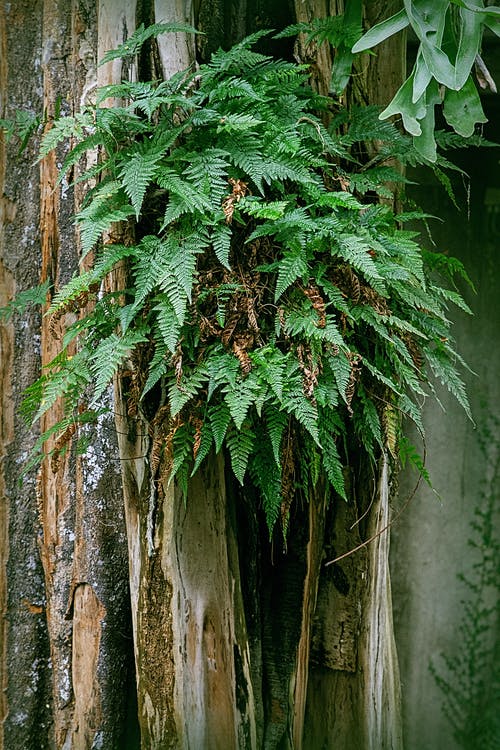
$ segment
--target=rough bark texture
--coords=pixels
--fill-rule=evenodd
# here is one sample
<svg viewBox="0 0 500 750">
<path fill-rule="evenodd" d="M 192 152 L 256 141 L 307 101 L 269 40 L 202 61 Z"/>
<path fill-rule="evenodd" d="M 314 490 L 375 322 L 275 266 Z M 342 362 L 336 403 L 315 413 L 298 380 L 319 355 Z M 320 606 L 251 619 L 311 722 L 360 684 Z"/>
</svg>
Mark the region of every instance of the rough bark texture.
<svg viewBox="0 0 500 750">
<path fill-rule="evenodd" d="M 44 748 L 48 746 L 49 711 L 46 707 L 48 678 L 48 646 L 45 619 L 45 598 L 42 572 L 37 547 L 38 524 L 36 502 L 35 478 L 31 473 L 21 487 L 18 482 L 20 470 L 33 443 L 33 438 L 19 416 L 20 392 L 37 376 L 40 343 L 38 314 L 30 314 L 21 320 L 17 315 L 9 325 L 0 325 L 1 366 L 0 445 L 0 545 L 0 589 L 2 596 L 1 645 L 2 720 L 0 734 L 0 747 Z M 0 304 L 7 302 L 17 290 L 27 288 L 37 283 L 40 263 L 38 223 L 38 169 L 34 165 L 37 144 L 31 143 L 23 154 L 18 156 L 16 144 L 6 144 L 0 133 Z M 41 110 L 41 41 L 40 4 L 26 1 L 6 6 L 3 2 L 0 11 L 0 117 L 12 116 L 17 107 L 35 113 Z"/>
<path fill-rule="evenodd" d="M 35 436 L 21 426 L 15 414 L 22 388 L 35 378 L 40 362 L 32 343 L 41 332 L 41 363 L 47 363 L 55 354 L 66 323 L 31 316 L 23 332 L 19 320 L 0 329 L 1 369 L 0 470 L 0 603 L 4 615 L 0 643 L 4 747 L 79 750 L 86 748 L 233 749 L 399 748 L 396 716 L 398 691 L 392 638 L 386 539 L 330 568 L 321 567 L 324 561 L 364 540 L 387 521 L 388 501 L 385 463 L 372 504 L 373 479 L 362 469 L 357 504 L 328 504 L 323 490 L 293 509 L 286 551 L 270 544 L 257 499 L 225 475 L 223 457 L 215 458 L 189 484 L 187 504 L 168 479 L 168 461 L 155 466 L 150 454 L 168 432 L 161 401 L 134 418 L 129 410 L 130 372 L 141 370 L 137 360 L 116 378 L 115 392 L 106 396 L 115 417 L 103 418 L 86 456 L 76 456 L 73 445 L 58 461 L 46 462 L 39 473 L 35 503 L 35 475 L 29 474 L 21 491 L 16 483 L 19 468 Z M 290 22 L 341 11 L 341 3 L 296 0 L 295 4 L 220 0 L 151 1 L 100 0 L 46 0 L 2 5 L 0 76 L 3 109 L 28 106 L 37 111 L 73 113 L 92 100 L 96 86 L 139 75 L 134 67 L 124 70 L 118 60 L 96 70 L 96 58 L 125 39 L 140 21 L 180 21 L 194 24 L 207 34 L 197 40 L 180 33 L 154 44 L 139 65 L 164 77 L 193 62 L 261 27 L 280 28 Z M 61 151 L 42 159 L 39 176 L 33 164 L 36 147 L 15 158 L 15 145 L 9 145 L 9 171 L 5 172 L 6 149 L 0 145 L 1 219 L 0 250 L 0 296 L 8 300 L 15 291 L 49 277 L 57 289 L 79 267 L 78 241 L 71 218 L 85 188 L 56 183 Z M 301 42 L 294 52 L 313 63 L 313 77 L 321 91 L 327 91 L 332 56 L 325 49 L 305 49 Z M 44 417 L 44 428 L 58 418 L 61 408 L 58 404 Z M 291 57 L 290 43 L 285 40 L 277 53 Z M 127 227 L 115 228 L 127 242 Z"/>
<path fill-rule="evenodd" d="M 3 630 L 2 680 L 5 687 L 2 726 L 6 748 L 79 748 L 125 746 L 126 706 L 131 660 L 126 546 L 117 451 L 112 419 L 103 420 L 89 452 L 81 459 L 70 449 L 62 459 L 44 464 L 37 478 L 31 471 L 19 489 L 18 479 L 35 435 L 26 432 L 18 415 L 22 389 L 37 377 L 39 351 L 44 364 L 55 355 L 64 324 L 53 326 L 46 317 L 42 322 L 34 315 L 1 330 L 2 354 L 2 446 L 2 558 L 8 577 L 10 594 L 2 609 L 9 615 Z M 9 116 L 18 108 L 40 113 L 44 108 L 49 121 L 58 107 L 64 115 L 79 110 L 95 87 L 97 22 L 93 2 L 47 2 L 1 4 L 3 43 L 1 86 L 2 102 L 9 101 Z M 3 184 L 1 257 L 2 301 L 48 277 L 56 287 L 70 278 L 78 264 L 78 242 L 71 219 L 82 195 L 65 182 L 56 186 L 59 155 L 51 155 L 34 167 L 37 145 L 31 142 L 26 153 L 16 155 L 17 143 L 8 144 L 9 170 Z M 59 405 L 46 415 L 42 429 L 58 418 Z"/>
</svg>

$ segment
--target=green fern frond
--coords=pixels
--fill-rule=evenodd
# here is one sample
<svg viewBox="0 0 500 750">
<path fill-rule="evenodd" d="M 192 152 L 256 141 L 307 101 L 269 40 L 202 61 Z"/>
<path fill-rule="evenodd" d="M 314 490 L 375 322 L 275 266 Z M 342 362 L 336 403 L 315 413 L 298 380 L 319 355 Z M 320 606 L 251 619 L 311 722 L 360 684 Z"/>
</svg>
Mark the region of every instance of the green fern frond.
<svg viewBox="0 0 500 750">
<path fill-rule="evenodd" d="M 97 106 L 107 99 L 120 99 L 125 100 L 136 99 L 142 97 L 148 97 L 154 94 L 157 87 L 153 82 L 131 81 L 122 81 L 121 83 L 117 83 L 101 86 L 98 90 L 96 96 L 96 102 Z"/>
<path fill-rule="evenodd" d="M 192 458 L 193 435 L 192 426 L 188 423 L 182 425 L 176 429 L 173 438 L 173 462 L 168 481 L 168 485 L 176 478 L 179 487 L 185 498 L 188 487 L 188 480 L 191 472 Z"/>
<path fill-rule="evenodd" d="M 179 341 L 182 324 L 184 316 L 184 308 L 182 311 L 182 321 L 178 312 L 173 305 L 168 295 L 163 295 L 157 295 L 154 299 L 155 304 L 153 310 L 156 315 L 156 320 L 159 332 L 161 333 L 162 340 L 169 351 L 173 354 L 176 350 Z"/>
<path fill-rule="evenodd" d="M 98 280 L 98 278 L 94 270 L 89 270 L 76 275 L 59 290 L 53 297 L 47 315 L 50 315 L 66 307 L 71 301 L 76 299 L 84 293 L 88 292 L 90 286 Z"/>
<path fill-rule="evenodd" d="M 41 284 L 19 293 L 3 307 L 0 308 L 0 322 L 9 322 L 15 314 L 23 315 L 31 306 L 42 306 L 46 302 L 49 291 L 51 287 L 51 281 L 48 279 Z"/>
<path fill-rule="evenodd" d="M 454 290 L 447 289 L 443 287 L 432 285 L 432 293 L 446 302 L 450 302 L 471 316 L 473 314 L 472 310 L 459 293 Z"/>
<path fill-rule="evenodd" d="M 136 218 L 138 220 L 146 191 L 159 169 L 159 164 L 164 154 L 164 147 L 162 143 L 158 144 L 146 140 L 141 143 L 136 143 L 124 152 L 121 166 L 119 167 L 118 174 L 125 192 L 129 198 L 135 211 Z"/>
<path fill-rule="evenodd" d="M 225 394 L 224 398 L 237 429 L 240 430 L 246 418 L 251 405 L 256 401 L 259 392 L 263 390 L 263 385 L 257 377 L 253 370 L 246 378 L 239 378 L 235 385 L 227 385 L 222 389 Z"/>
<path fill-rule="evenodd" d="M 289 201 L 267 201 L 265 202 L 260 198 L 256 196 L 248 196 L 240 201 L 238 205 L 239 209 L 251 216 L 261 219 L 268 219 L 275 220 L 283 216 L 289 204 Z"/>
<path fill-rule="evenodd" d="M 421 252 L 424 263 L 429 269 L 437 271 L 448 280 L 453 283 L 456 277 L 461 279 L 475 292 L 475 287 L 462 262 L 455 257 L 436 252 L 431 252 L 422 247 Z"/>
<path fill-rule="evenodd" d="M 208 147 L 200 153 L 193 152 L 185 156 L 189 166 L 182 172 L 192 185 L 198 186 L 201 193 L 206 196 L 212 206 L 220 206 L 224 197 L 228 190 L 228 173 L 229 165 L 227 152 L 220 148 L 212 148 Z"/>
<path fill-rule="evenodd" d="M 322 458 L 322 462 L 328 481 L 341 498 L 347 501 L 347 498 L 342 464 L 336 443 L 334 437 L 331 432 L 325 431 L 320 432 L 323 449 L 321 454 Z"/>
<path fill-rule="evenodd" d="M 401 436 L 398 442 L 398 452 L 403 470 L 409 462 L 418 472 L 422 478 L 431 488 L 433 487 L 428 470 L 426 469 L 424 461 L 421 456 L 417 451 L 414 445 L 413 446 L 406 436 Z"/>
<path fill-rule="evenodd" d="M 254 132 L 255 127 L 263 123 L 263 121 L 251 114 L 245 113 L 238 114 L 236 113 L 233 114 L 229 113 L 220 118 L 217 128 L 217 133 L 227 132 L 229 133 L 250 131 Z"/>
<path fill-rule="evenodd" d="M 317 407 L 309 400 L 305 396 L 302 390 L 302 384 L 297 384 L 295 388 L 291 387 L 284 392 L 282 405 L 286 412 L 291 415 L 304 427 L 315 442 L 321 447 L 319 438 L 318 425 L 318 416 Z M 291 386 L 295 385 L 292 380 Z"/>
<path fill-rule="evenodd" d="M 215 315 L 217 322 L 222 329 L 225 326 L 227 305 L 236 293 L 242 291 L 243 287 L 239 283 L 229 282 L 218 286 L 215 295 L 217 303 L 217 308 Z M 198 300 L 201 301 L 201 294 Z"/>
<path fill-rule="evenodd" d="M 289 417 L 276 405 L 272 404 L 268 404 L 263 412 L 271 446 L 276 465 L 279 467 L 281 463 L 281 448 L 285 429 L 289 423 Z"/>
<path fill-rule="evenodd" d="M 92 404 L 97 404 L 100 398 L 111 382 L 116 372 L 137 344 L 145 342 L 147 338 L 143 330 L 130 328 L 123 336 L 113 333 L 99 343 L 94 351 L 90 354 L 89 359 L 90 370 L 94 378 L 93 385 L 93 397 Z"/>
<path fill-rule="evenodd" d="M 227 352 L 221 353 L 219 348 L 207 360 L 207 372 L 209 377 L 208 394 L 208 399 L 210 399 L 215 391 L 222 385 L 227 385 L 229 389 L 233 389 L 237 387 L 237 382 L 240 375 L 240 366 L 238 360 L 233 354 Z"/>
<path fill-rule="evenodd" d="M 65 158 L 60 169 L 57 183 L 60 184 L 70 169 L 81 160 L 84 155 L 90 150 L 101 146 L 105 150 L 111 146 L 109 136 L 99 130 L 87 136 L 73 147 L 69 154 Z M 105 168 L 106 164 L 102 160 L 98 168 Z M 79 180 L 81 182 L 81 174 Z"/>
<path fill-rule="evenodd" d="M 221 82 L 221 85 L 210 91 L 208 99 L 210 103 L 214 103 L 220 101 L 225 102 L 229 99 L 239 99 L 243 98 L 253 100 L 256 102 L 262 102 L 262 98 L 257 92 L 252 84 L 246 78 L 239 76 L 229 76 Z"/>
<path fill-rule="evenodd" d="M 471 421 L 473 420 L 469 402 L 463 381 L 459 376 L 453 364 L 444 350 L 440 347 L 433 350 L 427 349 L 425 355 L 428 362 L 434 374 L 439 380 L 457 400 L 464 410 Z"/>
<path fill-rule="evenodd" d="M 137 255 L 138 250 L 137 246 L 130 246 L 119 244 L 112 244 L 110 243 L 103 246 L 96 251 L 93 271 L 96 279 L 102 279 L 114 268 L 121 263 L 125 263 L 128 259 L 133 258 Z"/>
<path fill-rule="evenodd" d="M 230 228 L 225 224 L 218 223 L 213 229 L 212 236 L 212 240 L 215 254 L 220 263 L 225 267 L 229 269 L 231 268 L 229 261 L 229 255 L 230 251 L 232 234 Z"/>
<path fill-rule="evenodd" d="M 384 444 L 382 434 L 382 428 L 379 415 L 373 402 L 367 395 L 363 389 L 360 389 L 358 394 L 362 408 L 363 431 L 368 434 L 370 441 L 374 444 L 378 445 L 380 449 L 383 449 Z"/>
<path fill-rule="evenodd" d="M 42 387 L 41 396 L 38 409 L 34 417 L 37 421 L 44 414 L 61 398 L 65 400 L 68 409 L 72 410 L 91 381 L 91 373 L 88 366 L 89 352 L 83 349 L 72 356 L 64 352 L 45 367 L 45 374 L 40 378 L 39 383 Z M 23 408 L 24 413 L 27 413 L 27 403 Z M 28 395 L 34 395 L 37 388 Z"/>
<path fill-rule="evenodd" d="M 164 215 L 161 231 L 171 224 L 184 214 L 198 212 L 203 213 L 212 211 L 213 207 L 208 197 L 202 194 L 198 187 L 183 179 L 171 169 L 163 167 L 157 171 L 156 181 L 160 187 L 168 190 L 171 198 Z"/>
<path fill-rule="evenodd" d="M 44 386 L 47 380 L 47 376 L 43 374 L 38 378 L 25 389 L 23 393 L 23 399 L 21 402 L 19 411 L 23 419 L 27 425 L 31 425 L 35 418 L 35 416 L 39 410 L 41 402 L 43 398 Z"/>
<path fill-rule="evenodd" d="M 333 254 L 338 255 L 351 264 L 353 268 L 363 274 L 377 292 L 385 297 L 386 293 L 386 287 L 373 259 L 370 254 L 371 248 L 369 240 L 359 236 L 346 234 L 338 237 L 336 244 L 332 249 Z"/>
<path fill-rule="evenodd" d="M 107 51 L 98 64 L 103 65 L 115 59 L 125 59 L 133 57 L 139 53 L 143 44 L 150 38 L 159 36 L 165 33 L 174 33 L 197 34 L 197 30 L 187 24 L 177 23 L 156 23 L 146 27 L 143 22 L 128 38 L 123 44 L 114 49 Z"/>
<path fill-rule="evenodd" d="M 279 265 L 279 269 L 276 283 L 274 299 L 276 303 L 283 294 L 297 279 L 301 279 L 308 274 L 308 264 L 303 249 L 301 248 L 292 254 L 292 252 L 285 254 Z"/>
<path fill-rule="evenodd" d="M 322 373 L 319 374 L 317 383 L 314 390 L 314 396 L 319 406 L 325 407 L 331 409 L 339 404 L 339 391 L 331 368 L 327 359 L 324 359 L 322 363 Z"/>
<path fill-rule="evenodd" d="M 300 162 L 296 162 L 294 158 L 283 155 L 281 158 L 269 158 L 266 165 L 266 172 L 263 178 L 269 184 L 275 180 L 283 181 L 288 180 L 306 185 L 311 184 L 316 185 L 320 184 L 319 179 L 313 172 Z"/>
<path fill-rule="evenodd" d="M 405 306 L 411 306 L 418 310 L 423 309 L 440 318 L 444 318 L 444 313 L 439 299 L 427 292 L 427 290 L 414 284 L 406 284 L 393 280 L 391 286 L 393 291 L 400 299 L 404 301 Z"/>
<path fill-rule="evenodd" d="M 202 388 L 208 379 L 207 371 L 205 366 L 202 365 L 197 367 L 188 375 L 184 374 L 180 382 L 173 381 L 170 385 L 169 390 L 169 399 L 171 411 L 171 416 L 175 417 L 181 410 Z"/>
<path fill-rule="evenodd" d="M 139 244 L 140 252 L 137 253 L 134 266 L 136 292 L 135 301 L 136 307 L 140 307 L 148 296 L 157 289 L 164 292 L 175 311 L 180 325 L 184 322 L 187 302 L 190 301 L 196 266 L 196 253 L 204 249 L 196 244 L 194 248 L 181 240 L 174 233 L 170 233 L 164 240 L 153 235 L 149 235 L 143 238 Z"/>
<path fill-rule="evenodd" d="M 401 397 L 402 395 L 400 388 L 398 383 L 391 378 L 386 376 L 372 363 L 365 357 L 363 359 L 363 365 L 370 373 L 373 377 L 381 383 L 389 388 L 396 396 Z"/>
<path fill-rule="evenodd" d="M 39 160 L 45 157 L 61 143 L 66 142 L 72 137 L 82 137 L 85 131 L 94 127 L 93 115 L 89 112 L 80 113 L 75 116 L 66 116 L 60 117 L 52 123 L 50 128 L 43 135 L 40 147 Z"/>
<path fill-rule="evenodd" d="M 250 358 L 260 380 L 268 385 L 271 391 L 279 401 L 282 399 L 284 385 L 286 381 L 286 370 L 288 357 L 272 347 L 263 347 L 250 353 Z"/>
<path fill-rule="evenodd" d="M 254 485 L 258 488 L 270 538 L 272 537 L 274 528 L 279 518 L 282 503 L 281 470 L 280 466 L 269 460 L 270 456 L 270 450 L 269 439 L 265 434 L 259 433 L 249 466 L 250 476 Z"/>
<path fill-rule="evenodd" d="M 121 189 L 121 183 L 116 182 L 105 183 L 99 191 L 95 193 L 92 202 L 78 213 L 76 220 L 81 227 L 82 258 L 90 252 L 104 231 L 108 230 L 113 223 L 123 221 L 134 215 L 134 210 L 128 202 L 127 197 Z"/>
<path fill-rule="evenodd" d="M 352 367 L 350 361 L 344 352 L 341 349 L 336 355 L 328 357 L 328 363 L 333 374 L 338 391 L 342 397 L 342 398 L 347 404 L 347 388 L 350 381 Z"/>
<path fill-rule="evenodd" d="M 228 407 L 225 402 L 219 404 L 210 406 L 208 409 L 208 416 L 215 445 L 216 453 L 219 453 L 223 444 L 231 419 L 231 415 Z"/>
<path fill-rule="evenodd" d="M 251 454 L 252 455 L 255 439 L 255 434 L 249 422 L 244 422 L 240 430 L 232 428 L 228 432 L 226 436 L 226 443 L 228 448 L 231 461 L 231 467 L 235 476 L 242 486 Z"/>
<path fill-rule="evenodd" d="M 145 397 L 150 390 L 166 375 L 168 367 L 169 355 L 169 349 L 165 342 L 160 339 L 159 336 L 155 336 L 155 351 L 148 368 L 148 375 L 141 394 L 141 401 Z"/>
<path fill-rule="evenodd" d="M 266 63 L 272 59 L 267 56 L 251 51 L 251 47 L 263 37 L 269 35 L 269 30 L 261 30 L 246 37 L 227 52 L 219 50 L 213 54 L 210 62 L 205 68 L 205 74 L 207 75 L 209 71 L 212 75 L 221 73 L 225 75 L 231 74 L 236 75 L 255 68 L 262 63 Z"/>
</svg>

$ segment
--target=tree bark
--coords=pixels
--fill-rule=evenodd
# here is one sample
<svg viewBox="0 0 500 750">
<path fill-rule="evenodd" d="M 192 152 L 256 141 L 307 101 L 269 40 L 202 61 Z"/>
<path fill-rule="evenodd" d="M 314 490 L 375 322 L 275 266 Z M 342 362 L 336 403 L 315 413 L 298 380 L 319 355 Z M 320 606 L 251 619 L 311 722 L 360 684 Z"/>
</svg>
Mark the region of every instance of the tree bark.
<svg viewBox="0 0 500 750">
<path fill-rule="evenodd" d="M 10 596 L 2 602 L 4 611 L 2 681 L 5 687 L 2 725 L 5 747 L 42 748 L 88 748 L 97 743 L 104 747 L 126 746 L 126 707 L 130 668 L 129 602 L 126 569 L 125 532 L 116 446 L 112 418 L 101 420 L 97 436 L 85 457 L 77 457 L 71 447 L 61 459 L 44 462 L 39 473 L 29 472 L 20 490 L 17 484 L 23 464 L 36 436 L 20 423 L 19 404 L 23 388 L 36 378 L 40 362 L 47 363 L 55 354 L 65 325 L 30 314 L 25 330 L 17 317 L 14 327 L 1 328 L 3 397 L 6 407 L 2 412 L 2 557 L 8 577 Z M 3 3 L 0 27 L 3 39 L 1 87 L 2 101 L 8 100 L 10 117 L 16 108 L 46 113 L 49 121 L 59 107 L 63 115 L 78 111 L 96 88 L 96 23 L 94 2 Z M 78 240 L 71 218 L 81 199 L 81 188 L 76 190 L 66 181 L 57 186 L 59 152 L 42 160 L 37 180 L 36 143 L 30 143 L 26 154 L 16 155 L 16 143 L 8 144 L 9 170 L 3 179 L 1 264 L 2 302 L 12 297 L 14 292 L 50 278 L 56 288 L 70 278 L 78 264 Z M 42 429 L 52 424 L 62 412 L 58 404 L 44 417 Z M 10 406 L 9 389 L 14 395 Z"/>
<path fill-rule="evenodd" d="M 0 649 L 1 699 L 0 748 L 24 747 L 28 749 L 47 748 L 50 719 L 50 700 L 47 696 L 49 668 L 43 575 L 37 548 L 38 520 L 36 502 L 36 480 L 33 472 L 19 485 L 19 475 L 35 437 L 26 427 L 18 414 L 23 389 L 38 376 L 40 315 L 31 313 L 22 319 L 16 315 L 8 325 L 0 324 L 0 591 L 1 602 Z M 23 154 L 17 155 L 17 145 L 5 141 L 4 133 L 0 131 L 0 305 L 6 304 L 17 291 L 37 284 L 40 264 L 38 222 L 39 189 L 36 165 L 36 144 L 30 143 Z M 26 109 L 33 114 L 41 110 L 40 88 L 41 8 L 39 3 L 20 2 L 0 6 L 0 117 L 12 117 L 16 109 Z M 38 743 L 34 741 L 34 730 L 38 728 Z"/>
</svg>

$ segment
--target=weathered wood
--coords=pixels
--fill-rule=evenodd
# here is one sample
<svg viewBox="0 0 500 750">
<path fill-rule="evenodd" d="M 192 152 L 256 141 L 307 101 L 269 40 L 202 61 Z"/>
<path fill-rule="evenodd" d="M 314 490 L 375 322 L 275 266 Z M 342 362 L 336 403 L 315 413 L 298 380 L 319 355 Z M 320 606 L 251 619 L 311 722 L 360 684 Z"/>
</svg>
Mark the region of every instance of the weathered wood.
<svg viewBox="0 0 500 750">
<path fill-rule="evenodd" d="M 41 528 L 40 553 L 44 569 L 48 632 L 51 656 L 54 746 L 58 748 L 88 748 L 96 741 L 113 746 L 122 737 L 127 695 L 112 682 L 119 676 L 126 686 L 129 648 L 127 633 L 128 602 L 123 545 L 125 539 L 118 467 L 111 423 L 103 419 L 86 458 L 75 457 L 71 448 L 57 461 L 46 461 L 41 467 L 38 484 Z M 43 3 L 42 34 L 42 59 L 44 110 L 50 122 L 59 106 L 65 115 L 79 110 L 95 86 L 96 21 L 94 4 L 85 0 L 78 2 L 47 0 Z M 57 181 L 61 152 L 46 156 L 40 163 L 40 200 L 41 280 L 49 279 L 57 288 L 71 277 L 78 265 L 78 239 L 71 218 L 81 199 L 81 189 L 75 193 L 65 179 L 59 187 Z M 44 316 L 41 328 L 42 363 L 47 363 L 58 353 L 65 322 L 62 318 L 57 325 Z M 62 416 L 62 406 L 58 403 L 42 418 L 42 429 L 46 429 Z M 55 446 L 55 436 L 47 442 L 47 452 Z M 119 637 L 112 633 L 118 625 L 123 635 Z"/>
<path fill-rule="evenodd" d="M 7 694 L 8 683 L 6 666 L 7 654 L 7 622 L 6 618 L 7 604 L 7 563 L 9 548 L 9 509 L 7 500 L 4 471 L 0 469 L 0 651 L 0 750 L 4 747 L 3 725 L 8 713 Z M 14 420 L 12 396 L 12 355 L 14 330 L 12 323 L 0 325 L 0 464 L 3 469 L 7 445 L 12 442 L 14 430 Z M 5 243 L 4 227 L 11 213 L 10 219 L 14 218 L 14 208 L 4 194 L 6 163 L 5 136 L 0 132 L 0 307 L 6 305 L 14 290 L 14 285 L 11 272 L 5 267 L 3 259 Z M 8 72 L 7 67 L 7 45 L 4 6 L 0 5 L 0 101 L 2 105 L 0 113 L 1 118 L 5 117 L 5 99 L 7 91 Z"/>
<path fill-rule="evenodd" d="M 368 546 L 367 551 L 369 576 L 364 597 L 364 631 L 361 635 L 361 661 L 364 666 L 364 696 L 367 745 L 367 750 L 398 750 L 402 749 L 401 703 L 398 661 L 393 629 L 391 591 L 389 565 L 390 534 L 386 530 L 390 521 L 390 472 L 387 455 L 383 455 L 380 464 L 376 498 L 372 509 L 366 531 L 367 538 L 377 537 Z"/>
<path fill-rule="evenodd" d="M 168 79 L 173 74 L 186 68 L 195 61 L 195 45 L 193 35 L 182 33 L 173 34 L 163 35 L 158 38 L 158 45 L 164 79 Z M 185 23 L 194 27 L 194 9 L 192 0 L 155 0 L 154 5 L 155 22 L 160 23 Z"/>
<path fill-rule="evenodd" d="M 316 42 L 306 43 L 306 35 L 300 34 L 297 40 L 296 54 L 299 60 L 310 65 L 312 83 L 321 95 L 327 95 L 330 89 L 331 72 L 333 60 L 330 45 L 326 44 L 318 46 Z M 328 0 L 295 0 L 294 5 L 297 22 L 306 23 L 311 23 L 314 18 L 324 18 L 329 15 L 335 15 L 343 10 L 335 8 L 335 12 L 329 8 Z"/>
<path fill-rule="evenodd" d="M 309 500 L 309 538 L 307 546 L 307 571 L 304 581 L 302 601 L 302 619 L 299 643 L 297 649 L 297 665 L 295 674 L 292 709 L 293 713 L 292 734 L 294 750 L 301 750 L 303 746 L 304 728 L 310 664 L 310 657 L 314 615 L 316 610 L 317 598 L 323 554 L 323 544 L 325 529 L 325 519 L 327 498 L 323 488 L 318 488 L 317 492 Z"/>
</svg>

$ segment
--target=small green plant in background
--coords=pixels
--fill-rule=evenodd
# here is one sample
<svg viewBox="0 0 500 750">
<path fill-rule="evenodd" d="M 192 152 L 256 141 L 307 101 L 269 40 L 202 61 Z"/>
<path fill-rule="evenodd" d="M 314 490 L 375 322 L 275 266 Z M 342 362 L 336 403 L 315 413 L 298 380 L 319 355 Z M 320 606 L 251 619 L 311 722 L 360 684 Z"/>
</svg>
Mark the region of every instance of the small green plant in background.
<svg viewBox="0 0 500 750">
<path fill-rule="evenodd" d="M 467 595 L 463 603 L 463 610 L 457 626 L 459 645 L 455 655 L 442 654 L 442 665 L 431 664 L 431 671 L 443 694 L 443 710 L 452 727 L 454 739 L 463 750 L 496 750 L 500 745 L 500 540 L 499 532 L 500 512 L 500 444 L 498 437 L 500 421 L 489 414 L 485 421 L 486 427 L 479 431 L 482 452 L 486 463 L 486 476 L 484 480 L 479 503 L 474 512 L 469 543 L 476 553 L 475 561 L 469 574 L 461 574 L 457 577 L 466 587 Z"/>
<path fill-rule="evenodd" d="M 49 292 L 51 329 L 70 312 L 73 318 L 63 334 L 60 351 L 26 393 L 23 412 L 29 420 L 41 418 L 60 398 L 65 403 L 65 418 L 39 437 L 36 460 L 43 460 L 47 437 L 56 435 L 55 460 L 66 449 L 79 426 L 97 419 L 103 393 L 118 372 L 127 371 L 129 414 L 160 424 L 160 440 L 151 447 L 154 466 L 162 459 L 185 492 L 189 478 L 209 456 L 224 449 L 238 483 L 250 482 L 257 488 L 271 533 L 280 515 L 285 525 L 292 498 L 324 480 L 338 496 L 346 498 L 343 473 L 351 442 L 373 461 L 385 447 L 396 457 L 402 414 L 411 418 L 423 433 L 420 408 L 435 378 L 444 383 L 468 412 L 469 404 L 457 367 L 464 364 L 453 347 L 448 310 L 451 304 L 470 311 L 454 286 L 454 276 L 468 277 L 459 262 L 421 248 L 417 234 L 403 226 L 421 215 L 414 211 L 396 214 L 377 197 L 390 195 L 386 181 L 405 183 L 401 173 L 386 163 L 393 158 L 403 163 L 429 163 L 408 137 L 389 122 L 380 122 L 376 108 L 343 110 L 332 98 L 319 96 L 310 88 L 307 67 L 265 56 L 253 48 L 267 32 L 256 33 L 227 52 L 220 50 L 195 72 L 183 71 L 166 81 L 126 82 L 100 89 L 96 106 L 72 117 L 58 117 L 43 138 L 41 158 L 62 143 L 74 145 L 62 164 L 61 179 L 92 149 L 100 148 L 100 160 L 78 179 L 95 181 L 76 220 L 81 230 L 82 257 L 93 261 L 64 286 Z M 146 39 L 170 29 L 164 25 L 138 30 L 129 41 L 104 59 L 135 54 Z M 363 143 L 375 139 L 379 144 L 379 157 L 368 167 L 357 161 Z M 110 291 L 106 279 L 119 266 L 124 286 Z M 403 440 L 405 457 L 422 470 L 420 460 Z M 112 240 L 118 222 L 127 241 Z M 436 133 L 436 143 L 449 146 L 449 135 Z M 450 166 L 440 154 L 435 167 Z M 40 302 L 40 290 L 33 291 L 33 301 Z M 119 98 L 121 106 L 104 106 Z"/>
</svg>

